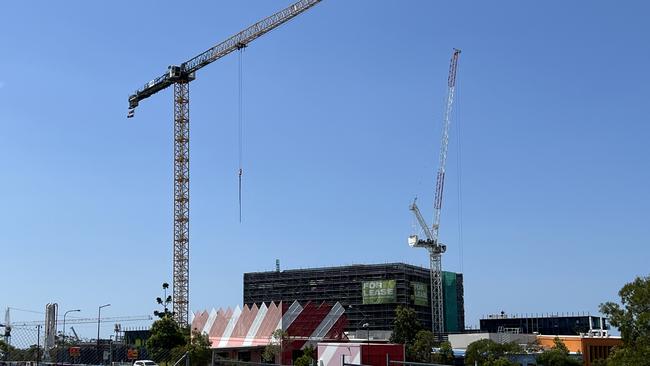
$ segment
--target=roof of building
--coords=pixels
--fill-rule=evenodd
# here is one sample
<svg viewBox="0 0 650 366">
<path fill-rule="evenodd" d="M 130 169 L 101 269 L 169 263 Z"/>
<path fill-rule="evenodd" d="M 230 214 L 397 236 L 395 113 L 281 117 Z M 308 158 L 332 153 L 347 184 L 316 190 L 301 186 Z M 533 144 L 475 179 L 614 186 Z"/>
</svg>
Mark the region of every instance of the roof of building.
<svg viewBox="0 0 650 366">
<path fill-rule="evenodd" d="M 325 303 L 318 304 L 311 302 L 300 304 L 297 300 L 292 303 L 275 303 L 247 306 L 207 311 L 194 312 L 191 325 L 192 329 L 208 335 L 212 348 L 234 348 L 264 346 L 268 344 L 275 330 L 280 329 L 286 330 L 289 336 L 295 340 L 314 342 L 325 340 L 338 340 L 345 339 L 343 331 L 347 323 L 344 307 L 339 303 L 332 305 Z"/>
<path fill-rule="evenodd" d="M 370 269 L 381 267 L 393 267 L 396 269 L 403 268 L 418 271 L 424 271 L 429 272 L 429 269 L 424 267 L 400 262 L 393 262 L 391 263 L 361 264 L 353 264 L 337 266 L 302 268 L 295 269 L 281 270 L 280 273 L 315 271 L 329 271 L 356 270 L 364 268 Z M 277 273 L 276 269 L 267 271 L 248 272 L 244 275 L 255 274 Z"/>
</svg>

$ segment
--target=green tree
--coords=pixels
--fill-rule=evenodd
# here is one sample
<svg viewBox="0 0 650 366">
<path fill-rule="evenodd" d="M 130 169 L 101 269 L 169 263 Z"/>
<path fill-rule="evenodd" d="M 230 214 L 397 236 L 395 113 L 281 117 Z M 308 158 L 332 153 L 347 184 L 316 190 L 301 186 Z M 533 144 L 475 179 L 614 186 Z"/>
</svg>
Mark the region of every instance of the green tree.
<svg viewBox="0 0 650 366">
<path fill-rule="evenodd" d="M 163 283 L 162 287 L 165 293 L 164 298 L 157 297 L 155 302 L 163 307 L 163 311 L 154 311 L 154 313 L 159 319 L 154 322 L 150 330 L 150 335 L 146 342 L 147 349 L 148 353 L 153 360 L 159 362 L 168 362 L 175 358 L 179 358 L 185 351 L 178 347 L 187 346 L 190 341 L 190 334 L 189 329 L 182 329 L 173 318 L 174 313 L 168 310 L 168 306 L 172 301 L 171 295 L 168 296 L 166 292 L 169 286 L 167 283 Z"/>
<path fill-rule="evenodd" d="M 296 360 L 294 363 L 295 366 L 309 366 L 313 365 L 315 358 L 316 351 L 315 351 L 314 347 L 310 346 L 308 346 L 303 350 L 303 354 L 298 358 Z"/>
<path fill-rule="evenodd" d="M 601 359 L 597 359 L 591 362 L 591 366 L 607 366 L 608 364 L 607 360 Z"/>
<path fill-rule="evenodd" d="M 555 337 L 554 342 L 554 346 L 550 349 L 543 352 L 538 356 L 536 358 L 538 364 L 545 366 L 578 366 L 582 365 L 582 362 L 570 356 L 569 351 L 565 344 L 559 337 Z"/>
<path fill-rule="evenodd" d="M 418 362 L 432 362 L 432 350 L 437 344 L 434 334 L 430 331 L 426 330 L 420 330 L 415 336 L 413 343 L 407 346 L 407 356 L 408 360 Z"/>
<path fill-rule="evenodd" d="M 207 365 L 211 360 L 211 343 L 207 334 L 203 333 L 203 334 L 196 330 L 193 330 L 189 342 L 186 342 L 188 345 L 186 350 L 190 359 L 190 365 Z"/>
<path fill-rule="evenodd" d="M 474 365 L 476 361 L 480 366 L 504 366 L 515 365 L 504 355 L 511 354 L 521 353 L 522 351 L 521 347 L 514 343 L 500 344 L 489 339 L 482 339 L 469 344 L 466 350 L 465 359 L 465 365 Z"/>
<path fill-rule="evenodd" d="M 607 302 L 600 305 L 600 311 L 608 317 L 611 325 L 620 329 L 623 345 L 615 348 L 608 358 L 608 365 L 615 366 L 646 366 L 650 365 L 650 276 L 647 277 L 638 277 L 633 281 L 624 285 L 618 293 L 621 299 L 621 305 L 613 302 Z"/>
<path fill-rule="evenodd" d="M 8 361 L 36 361 L 38 355 L 43 356 L 43 352 L 42 348 L 41 348 L 36 345 L 32 345 L 28 347 L 30 348 L 24 349 L 19 349 L 14 347 L 10 345 L 7 345 L 7 352 L 8 352 L 5 356 Z"/>
<path fill-rule="evenodd" d="M 0 359 L 3 360 L 8 360 L 9 355 L 12 347 L 2 340 L 0 340 Z"/>
<path fill-rule="evenodd" d="M 497 359 L 492 361 L 489 361 L 484 364 L 484 366 L 517 366 L 518 364 L 511 361 L 506 357 L 502 356 Z"/>
<path fill-rule="evenodd" d="M 288 342 L 288 334 L 286 330 L 280 329 L 276 329 L 271 335 L 269 342 L 265 347 L 262 355 L 262 359 L 266 362 L 275 362 L 276 357 L 280 355 L 284 347 Z"/>
<path fill-rule="evenodd" d="M 169 288 L 169 284 L 165 282 L 162 286 L 164 293 L 164 297 L 156 297 L 156 301 L 164 310 L 161 312 L 157 310 L 153 314 L 161 319 L 165 317 L 173 317 L 174 312 L 169 311 L 168 307 L 172 302 L 172 296 L 167 294 L 167 289 Z"/>
<path fill-rule="evenodd" d="M 417 334 L 422 328 L 417 318 L 415 311 L 411 308 L 402 306 L 398 306 L 396 310 L 396 315 L 395 317 L 393 331 L 390 338 L 391 343 L 405 344 L 407 346 L 412 344 Z"/>
<path fill-rule="evenodd" d="M 441 342 L 438 352 L 433 354 L 433 362 L 439 364 L 450 365 L 454 365 L 454 358 L 452 346 L 449 342 Z"/>
<path fill-rule="evenodd" d="M 178 324 L 173 320 L 171 316 L 166 316 L 153 323 L 150 332 L 150 336 L 146 342 L 147 349 L 149 354 L 154 361 L 161 362 L 169 362 L 176 353 L 172 354 L 172 351 L 178 347 L 186 344 L 186 338 Z"/>
</svg>

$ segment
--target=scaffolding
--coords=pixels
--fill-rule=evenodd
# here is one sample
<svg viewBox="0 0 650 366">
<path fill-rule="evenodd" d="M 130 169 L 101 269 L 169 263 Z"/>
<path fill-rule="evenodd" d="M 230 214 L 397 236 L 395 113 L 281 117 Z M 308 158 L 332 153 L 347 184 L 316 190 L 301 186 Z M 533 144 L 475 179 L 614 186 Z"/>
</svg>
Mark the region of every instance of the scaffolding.
<svg viewBox="0 0 650 366">
<path fill-rule="evenodd" d="M 427 304 L 416 304 L 413 287 L 415 283 L 425 285 L 430 292 L 429 269 L 402 263 L 388 263 L 386 264 L 358 265 L 245 273 L 244 276 L 243 303 L 247 305 L 269 303 L 273 301 L 291 302 L 297 300 L 301 302 L 326 302 L 331 304 L 339 302 L 345 307 L 348 323 L 347 331 L 368 330 L 392 330 L 396 308 L 400 305 L 409 307 L 414 310 L 421 325 L 426 329 L 431 328 L 431 307 Z M 395 280 L 395 302 L 377 304 L 363 304 L 362 282 Z M 454 303 L 448 307 L 451 312 L 445 312 L 451 324 L 457 324 L 457 329 L 449 329 L 453 332 L 464 330 L 464 304 L 462 288 L 462 274 L 445 272 L 448 277 L 453 279 L 453 295 L 447 298 Z"/>
</svg>

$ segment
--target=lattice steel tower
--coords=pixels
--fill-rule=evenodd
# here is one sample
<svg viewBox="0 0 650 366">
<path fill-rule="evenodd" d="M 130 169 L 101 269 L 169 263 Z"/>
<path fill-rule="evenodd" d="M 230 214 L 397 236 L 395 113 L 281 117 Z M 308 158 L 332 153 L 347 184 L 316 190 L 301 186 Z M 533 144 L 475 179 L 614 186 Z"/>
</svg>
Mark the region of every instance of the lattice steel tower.
<svg viewBox="0 0 650 366">
<path fill-rule="evenodd" d="M 195 79 L 195 72 L 234 51 L 246 47 L 249 43 L 286 22 L 317 4 L 322 0 L 300 0 L 286 8 L 268 17 L 261 20 L 193 58 L 189 59 L 178 66 L 170 66 L 164 74 L 150 81 L 129 97 L 129 111 L 127 117 L 132 118 L 139 102 L 172 85 L 174 86 L 174 227 L 173 256 L 173 309 L 176 321 L 182 326 L 188 325 L 189 319 L 189 161 L 189 83 Z"/>
<path fill-rule="evenodd" d="M 411 235 L 408 241 L 410 246 L 426 248 L 429 252 L 430 260 L 430 277 L 432 324 L 432 331 L 438 340 L 442 340 L 445 333 L 444 316 L 444 303 L 442 281 L 442 268 L 441 261 L 442 255 L 446 250 L 446 245 L 439 242 L 439 233 L 445 174 L 452 106 L 454 100 L 457 66 L 460 50 L 454 49 L 450 64 L 448 79 L 448 90 L 443 121 L 443 130 L 439 160 L 439 168 L 437 173 L 434 203 L 434 220 L 431 229 L 426 223 L 415 201 L 411 204 L 410 209 L 414 214 L 421 228 L 425 232 L 426 240 L 422 240 L 416 235 Z"/>
<path fill-rule="evenodd" d="M 189 121 L 189 77 L 174 83 L 174 227 L 173 260 L 173 306 L 176 319 L 179 324 L 189 324 L 189 306 Z"/>
</svg>

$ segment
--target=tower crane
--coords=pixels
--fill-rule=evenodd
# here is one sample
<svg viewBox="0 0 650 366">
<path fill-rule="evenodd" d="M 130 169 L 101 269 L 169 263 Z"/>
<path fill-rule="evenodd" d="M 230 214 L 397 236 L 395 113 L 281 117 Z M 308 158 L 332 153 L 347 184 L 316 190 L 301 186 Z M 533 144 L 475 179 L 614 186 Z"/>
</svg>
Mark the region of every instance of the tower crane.
<svg viewBox="0 0 650 366">
<path fill-rule="evenodd" d="M 409 208 L 414 214 L 421 228 L 425 232 L 426 239 L 422 239 L 415 235 L 409 236 L 408 242 L 411 247 L 425 248 L 429 251 L 430 261 L 430 282 L 431 298 L 432 330 L 437 339 L 441 341 L 445 332 L 444 317 L 444 304 L 442 282 L 442 267 L 441 262 L 442 254 L 446 252 L 446 246 L 439 241 L 439 231 L 445 174 L 452 106 L 454 99 L 457 66 L 460 50 L 454 49 L 449 68 L 447 97 L 443 120 L 443 129 L 438 171 L 436 179 L 436 185 L 434 203 L 434 220 L 430 229 L 417 206 L 415 199 Z"/>
<path fill-rule="evenodd" d="M 195 79 L 195 72 L 234 51 L 243 49 L 251 42 L 309 9 L 322 0 L 300 0 L 286 8 L 268 17 L 261 20 L 202 53 L 178 65 L 169 66 L 166 72 L 147 83 L 128 98 L 129 106 L 127 117 L 134 117 L 135 109 L 141 101 L 173 85 L 174 109 L 174 228 L 173 251 L 173 307 L 175 320 L 182 326 L 187 326 L 189 318 L 189 136 L 189 83 Z"/>
</svg>

